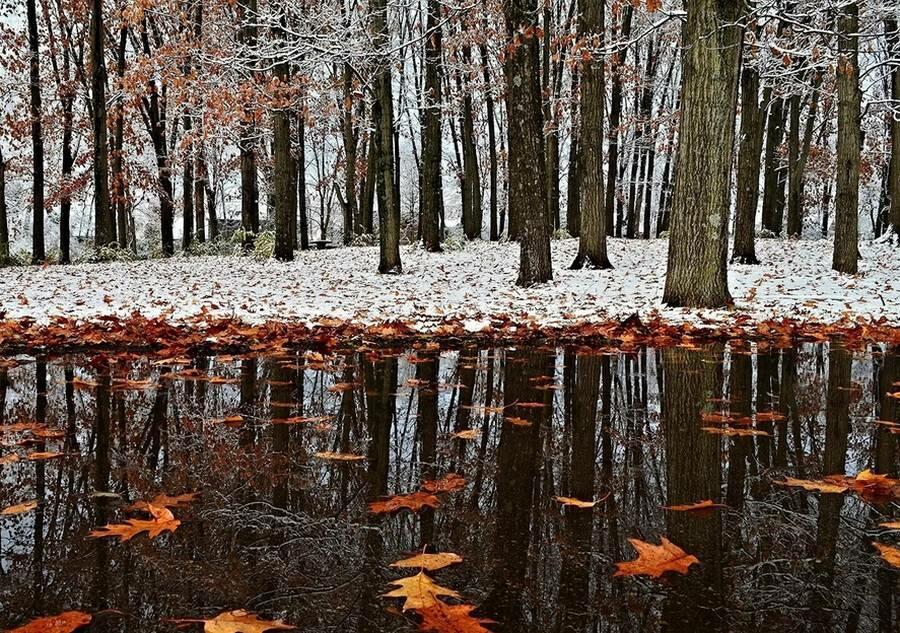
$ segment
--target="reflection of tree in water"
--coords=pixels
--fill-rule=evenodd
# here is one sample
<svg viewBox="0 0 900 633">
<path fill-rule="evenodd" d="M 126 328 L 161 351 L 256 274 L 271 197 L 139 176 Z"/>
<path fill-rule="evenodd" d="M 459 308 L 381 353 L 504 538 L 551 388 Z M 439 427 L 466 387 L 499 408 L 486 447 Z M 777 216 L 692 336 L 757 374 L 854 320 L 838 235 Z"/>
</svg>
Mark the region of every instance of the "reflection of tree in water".
<svg viewBox="0 0 900 633">
<path fill-rule="evenodd" d="M 0 365 L 0 415 L 5 423 L 38 418 L 65 434 L 45 448 L 82 453 L 81 458 L 3 466 L 0 507 L 32 498 L 44 499 L 38 511 L 3 523 L 0 544 L 0 628 L 25 621 L 34 611 L 110 607 L 133 615 L 94 630 L 169 631 L 160 618 L 207 615 L 219 607 L 252 609 L 297 623 L 307 632 L 414 630 L 415 618 L 385 611 L 398 604 L 381 598 L 389 580 L 403 574 L 385 565 L 422 547 L 457 552 L 465 562 L 434 574 L 437 581 L 458 591 L 501 631 L 768 630 L 897 630 L 897 573 L 883 566 L 868 546 L 875 523 L 900 513 L 896 504 L 869 505 L 855 498 L 812 494 L 770 484 L 786 475 L 807 478 L 868 468 L 897 475 L 897 437 L 872 420 L 897 420 L 897 401 L 883 396 L 899 378 L 897 352 L 865 354 L 810 344 L 796 349 L 752 351 L 749 347 L 615 351 L 545 349 L 417 351 L 413 363 L 394 352 L 364 350 L 304 359 L 303 353 L 232 359 L 199 356 L 187 366 L 165 366 L 134 359 L 91 360 L 80 356 Z M 201 489 L 201 500 L 174 513 L 184 522 L 174 535 L 122 544 L 84 538 L 92 526 L 128 517 L 121 505 L 165 491 L 172 494 Z M 703 561 L 686 576 L 652 580 L 611 578 L 612 562 L 634 558 L 627 536 L 655 542 L 663 534 Z M 422 480 L 452 472 L 466 476 L 467 489 L 444 497 L 437 511 L 381 517 L 366 514 L 367 501 L 417 489 Z M 756 424 L 773 437 L 722 437 L 701 432 L 700 413 L 724 410 L 737 419 L 772 410 L 786 417 Z M 662 512 L 660 505 L 719 500 L 730 508 L 705 514 Z M 317 450 L 364 454 L 366 462 L 338 463 L 314 459 Z M 599 501 L 592 510 L 562 509 L 553 495 Z M 115 380 L 153 380 L 150 389 L 119 390 Z M 475 439 L 450 440 L 452 432 L 481 430 Z M 183 379 L 186 368 L 218 380 Z M 240 412 L 244 423 L 226 426 L 221 421 Z M 93 491 L 121 493 L 121 502 Z"/>
</svg>

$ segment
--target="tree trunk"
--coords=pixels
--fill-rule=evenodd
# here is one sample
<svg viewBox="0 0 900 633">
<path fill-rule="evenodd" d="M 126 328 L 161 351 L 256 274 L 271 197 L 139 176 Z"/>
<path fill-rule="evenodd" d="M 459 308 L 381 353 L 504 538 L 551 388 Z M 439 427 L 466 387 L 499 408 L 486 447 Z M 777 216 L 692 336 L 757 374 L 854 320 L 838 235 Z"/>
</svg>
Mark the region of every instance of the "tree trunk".
<svg viewBox="0 0 900 633">
<path fill-rule="evenodd" d="M 607 183 L 605 195 L 606 230 L 609 236 L 613 236 L 614 224 L 613 214 L 615 201 L 616 182 L 619 171 L 619 127 L 621 120 L 622 101 L 623 95 L 621 74 L 619 70 L 625 62 L 627 51 L 627 47 L 615 54 L 611 64 L 611 69 L 613 85 L 612 89 L 609 122 L 609 133 Z M 627 41 L 630 36 L 633 12 L 633 7 L 631 3 L 624 3 L 619 41 Z"/>
<path fill-rule="evenodd" d="M 507 126 L 510 229 L 511 238 L 516 218 L 516 235 L 520 242 L 520 265 L 517 285 L 525 287 L 545 282 L 553 278 L 550 251 L 550 223 L 546 215 L 545 168 L 539 71 L 540 67 L 536 24 L 537 0 L 506 0 L 504 11 L 507 39 L 523 38 L 521 43 L 510 51 L 506 61 Z M 523 37 L 522 33 L 532 34 Z"/>
<path fill-rule="evenodd" d="M 800 158 L 801 152 L 800 119 L 802 104 L 800 94 L 794 94 L 789 101 L 790 107 L 788 137 L 788 150 L 789 154 L 788 161 L 788 201 L 787 236 L 798 238 L 802 235 L 802 166 Z"/>
<path fill-rule="evenodd" d="M 485 95 L 488 137 L 490 196 L 489 206 L 490 210 L 490 232 L 489 237 L 491 241 L 498 241 L 503 228 L 498 225 L 498 164 L 497 157 L 494 104 L 492 92 L 488 89 Z M 479 50 L 482 63 L 483 78 L 485 86 L 491 86 L 491 81 L 488 63 L 487 45 L 481 44 Z"/>
<path fill-rule="evenodd" d="M 305 116 L 301 113 L 298 117 L 298 152 L 296 169 L 297 201 L 297 211 L 299 227 L 299 245 L 301 250 L 309 250 L 309 227 L 306 190 L 306 153 Z"/>
<path fill-rule="evenodd" d="M 859 175 L 861 144 L 860 126 L 861 112 L 861 93 L 859 85 L 858 46 L 858 3 L 852 3 L 845 6 L 838 17 L 838 44 L 837 89 L 838 100 L 837 163 L 835 226 L 833 261 L 833 269 L 841 273 L 856 274 L 858 269 L 858 221 Z"/>
<path fill-rule="evenodd" d="M 62 99 L 62 178 L 64 190 L 60 198 L 59 239 L 60 254 L 59 259 L 59 264 L 68 264 L 71 260 L 71 198 L 68 187 L 71 179 L 74 165 L 74 158 L 72 150 L 73 108 L 74 95 L 66 89 Z M 64 51 L 66 74 L 68 78 L 68 47 Z"/>
<path fill-rule="evenodd" d="M 430 33 L 425 42 L 425 70 L 422 122 L 422 164 L 420 201 L 421 235 L 425 250 L 432 252 L 441 252 L 440 240 L 441 181 L 442 141 L 442 66 L 441 62 L 442 48 L 442 36 L 440 23 L 440 5 L 438 0 L 428 0 L 426 29 Z"/>
<path fill-rule="evenodd" d="M 740 3 L 722 3 L 717 0 L 691 0 L 687 6 L 687 19 L 684 30 L 682 118 L 673 203 L 667 274 L 663 300 L 669 306 L 720 307 L 731 302 L 727 281 L 728 218 L 730 206 L 731 175 L 738 76 L 742 35 L 742 29 L 734 25 L 741 15 Z"/>
<path fill-rule="evenodd" d="M 39 62 L 40 56 L 35 0 L 27 0 L 27 16 L 30 57 L 30 80 L 29 84 L 30 102 L 31 133 L 33 152 L 33 176 L 32 199 L 33 218 L 32 227 L 32 263 L 42 263 L 46 257 L 44 241 L 44 155 L 42 121 L 42 111 Z"/>
<path fill-rule="evenodd" d="M 783 111 L 784 103 L 782 99 L 776 97 L 771 101 L 766 128 L 766 138 L 764 164 L 764 182 L 762 208 L 762 228 L 774 234 L 780 234 L 781 228 L 776 224 L 777 216 L 777 195 L 780 166 L 777 152 L 783 138 Z"/>
<path fill-rule="evenodd" d="M 114 241 L 110 204 L 108 176 L 108 158 L 106 100 L 105 94 L 107 77 L 104 59 L 104 32 L 102 0 L 91 0 L 90 40 L 91 60 L 91 82 L 93 145 L 94 159 L 93 164 L 95 248 L 107 246 Z"/>
<path fill-rule="evenodd" d="M 603 177 L 603 116 L 605 84 L 604 79 L 604 59 L 598 58 L 584 61 L 581 71 L 581 101 L 582 121 L 579 147 L 578 166 L 580 170 L 580 194 L 582 203 L 579 244 L 579 250 L 570 268 L 606 269 L 612 267 L 607 254 L 607 239 L 605 201 Z M 604 0 L 583 0 L 582 13 L 578 24 L 579 38 L 587 46 L 602 47 L 604 40 Z"/>
<path fill-rule="evenodd" d="M 354 226 L 358 213 L 356 186 L 356 171 L 358 140 L 358 135 L 353 120 L 353 69 L 348 61 L 344 64 L 343 77 L 342 128 L 345 156 L 344 201 L 345 210 L 344 215 L 343 241 L 345 245 L 349 245 L 352 240 Z"/>
<path fill-rule="evenodd" d="M 566 231 L 573 237 L 580 237 L 581 208 L 580 184 L 578 160 L 580 128 L 578 106 L 578 99 L 572 99 L 570 118 L 571 124 L 569 146 L 569 153 L 567 183 L 566 219 Z M 578 69 L 574 68 L 571 73 L 572 77 L 571 94 L 575 95 L 579 94 L 579 78 Z"/>
<path fill-rule="evenodd" d="M 293 259 L 293 241 L 291 237 L 291 229 L 292 201 L 295 197 L 294 178 L 295 165 L 291 150 L 291 134 L 290 111 L 286 104 L 281 104 L 272 112 L 273 126 L 273 145 L 272 149 L 273 169 L 273 182 L 275 213 L 275 234 L 274 257 L 282 261 L 289 261 Z M 280 86 L 286 90 L 289 82 L 289 71 L 287 62 L 281 62 L 275 65 L 275 74 Z M 276 42 L 283 42 L 285 38 L 284 24 L 287 17 L 283 12 L 279 19 L 279 25 L 274 30 L 273 36 Z M 287 101 L 289 97 L 285 92 L 279 101 Z"/>
<path fill-rule="evenodd" d="M 889 176 L 890 223 L 896 244 L 900 247 L 900 60 L 900 34 L 898 34 L 898 23 L 896 18 L 885 19 L 885 29 L 889 55 L 895 60 L 891 72 L 891 95 L 893 111 L 890 121 L 890 134 L 891 150 Z"/>
<path fill-rule="evenodd" d="M 471 91 L 466 88 L 463 95 L 462 143 L 463 151 L 463 185 L 466 191 L 463 219 L 464 236 L 469 240 L 480 239 L 483 220 L 481 185 L 474 125 L 474 120 Z M 469 46 L 463 46 L 463 62 L 467 67 L 471 65 L 471 50 Z"/>
<path fill-rule="evenodd" d="M 241 222 L 244 233 L 243 245 L 245 249 L 251 248 L 259 229 L 258 175 L 255 136 L 255 116 L 249 108 L 244 110 L 244 121 L 241 126 L 239 142 L 241 182 Z M 239 4 L 241 25 L 239 33 L 239 42 L 248 49 L 246 53 L 252 55 L 257 42 L 257 0 L 242 0 Z"/>
<path fill-rule="evenodd" d="M 182 249 L 186 251 L 190 247 L 194 234 L 194 182 L 193 141 L 189 139 L 187 149 L 185 153 L 182 171 L 182 213 L 183 217 L 182 236 Z M 192 126 L 190 115 L 184 115 L 183 124 L 185 135 L 190 137 Z"/>
<path fill-rule="evenodd" d="M 4 267 L 10 263 L 10 251 L 8 221 L 8 215 L 6 197 L 6 162 L 2 153 L 2 148 L 0 148 L 0 267 Z"/>
<path fill-rule="evenodd" d="M 128 223 L 126 215 L 127 196 L 124 169 L 124 107 L 123 103 L 117 103 L 115 107 L 113 131 L 113 148 L 110 167 L 112 173 L 111 194 L 108 203 L 108 211 L 117 227 L 115 232 L 118 245 L 120 249 L 128 248 Z M 128 28 L 124 24 L 119 31 L 119 38 L 116 55 L 117 62 L 116 70 L 120 82 L 124 76 L 125 71 Z"/>
<path fill-rule="evenodd" d="M 365 181 L 361 189 L 360 219 L 361 234 L 368 235 L 373 234 L 374 226 L 374 207 L 376 184 L 376 177 L 378 161 L 378 146 L 376 142 L 377 132 L 375 128 L 378 122 L 375 116 L 375 106 L 372 110 L 372 129 L 368 141 L 368 151 L 366 159 L 366 172 Z"/>
<path fill-rule="evenodd" d="M 759 89 L 760 79 L 758 71 L 746 65 L 741 74 L 741 118 L 736 188 L 737 192 L 732 262 L 747 264 L 759 264 L 755 249 L 755 229 L 756 215 L 759 197 L 760 159 L 763 136 L 763 110 L 759 102 Z M 772 89 L 766 89 L 767 96 Z M 768 100 L 765 96 L 762 103 Z"/>
</svg>

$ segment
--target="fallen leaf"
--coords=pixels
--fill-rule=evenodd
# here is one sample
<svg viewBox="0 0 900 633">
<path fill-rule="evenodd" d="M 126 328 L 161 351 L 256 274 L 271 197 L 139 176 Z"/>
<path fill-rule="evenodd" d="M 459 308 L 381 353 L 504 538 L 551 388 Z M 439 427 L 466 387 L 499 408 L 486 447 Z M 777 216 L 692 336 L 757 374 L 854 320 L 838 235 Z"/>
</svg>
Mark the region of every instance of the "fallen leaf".
<svg viewBox="0 0 900 633">
<path fill-rule="evenodd" d="M 618 569 L 612 576 L 647 575 L 656 579 L 669 570 L 682 574 L 687 574 L 690 566 L 700 562 L 696 557 L 687 553 L 665 537 L 661 537 L 661 545 L 656 545 L 632 538 L 628 539 L 638 553 L 638 560 L 615 563 Z"/>
<path fill-rule="evenodd" d="M 439 601 L 431 606 L 416 611 L 422 618 L 419 630 L 428 633 L 492 633 L 482 625 L 493 623 L 492 620 L 474 617 L 470 614 L 476 607 L 468 604 L 452 605 Z"/>
<path fill-rule="evenodd" d="M 453 590 L 437 585 L 424 571 L 412 576 L 399 579 L 390 583 L 398 587 L 382 596 L 388 598 L 404 598 L 403 611 L 413 609 L 425 609 L 439 603 L 438 597 L 443 596 L 459 598 L 459 594 Z"/>
<path fill-rule="evenodd" d="M 14 453 L 10 453 L 6 455 L 0 456 L 0 466 L 9 465 L 20 461 L 18 454 Z"/>
<path fill-rule="evenodd" d="M 467 440 L 471 440 L 478 439 L 481 434 L 481 430 L 477 429 L 468 429 L 454 433 L 451 437 L 458 439 Z"/>
<path fill-rule="evenodd" d="M 704 500 L 690 504 L 686 504 L 666 506 L 661 506 L 663 509 L 671 511 L 700 511 L 707 510 L 719 507 L 726 507 L 724 504 L 716 503 L 711 500 Z"/>
<path fill-rule="evenodd" d="M 152 500 L 148 501 L 139 500 L 128 506 L 126 509 L 133 510 L 149 511 L 149 506 L 154 506 L 158 508 L 165 508 L 180 507 L 194 502 L 200 493 L 198 492 L 192 492 L 174 496 L 170 496 L 164 493 L 156 496 Z"/>
<path fill-rule="evenodd" d="M 772 482 L 778 485 L 790 487 L 799 487 L 809 491 L 816 491 L 828 494 L 838 494 L 846 492 L 848 488 L 845 484 L 822 480 L 805 480 L 786 477 L 784 481 L 778 481 Z"/>
<path fill-rule="evenodd" d="M 436 508 L 439 503 L 439 499 L 433 494 L 421 491 L 419 491 L 403 495 L 396 495 L 383 500 L 376 501 L 369 503 L 369 511 L 374 514 L 391 513 L 403 509 L 407 509 L 413 512 L 417 512 L 426 507 Z"/>
<path fill-rule="evenodd" d="M 363 461 L 367 458 L 365 456 L 356 454 L 327 451 L 324 451 L 315 453 L 315 457 L 325 460 L 334 461 L 346 461 L 350 462 L 355 461 Z"/>
<path fill-rule="evenodd" d="M 90 532 L 88 538 L 119 537 L 121 543 L 127 541 L 143 532 L 147 532 L 150 539 L 155 538 L 165 531 L 174 532 L 181 522 L 174 517 L 171 511 L 166 508 L 158 508 L 148 504 L 148 510 L 152 519 L 129 519 L 123 524 L 108 524 Z"/>
<path fill-rule="evenodd" d="M 894 521 L 884 522 L 879 524 L 880 527 L 884 527 L 888 529 L 896 530 L 900 530 L 900 520 L 896 520 Z"/>
<path fill-rule="evenodd" d="M 531 426 L 532 422 L 524 418 L 512 416 L 507 416 L 509 417 L 504 417 L 504 420 L 515 426 Z"/>
<path fill-rule="evenodd" d="M 38 504 L 38 500 L 32 500 L 9 506 L 0 511 L 0 516 L 11 516 L 26 513 L 36 508 Z"/>
<path fill-rule="evenodd" d="M 10 630 L 9 633 L 70 633 L 90 623 L 92 619 L 92 615 L 79 611 L 68 611 L 52 616 L 45 616 L 32 621 L 20 627 Z"/>
<path fill-rule="evenodd" d="M 463 560 L 460 556 L 454 553 L 424 553 L 394 562 L 389 566 L 399 568 L 419 568 L 424 570 L 433 571 L 455 564 L 461 563 Z"/>
<path fill-rule="evenodd" d="M 596 505 L 597 501 L 586 501 L 575 498 L 559 496 L 552 497 L 564 506 L 586 509 L 592 508 Z"/>
<path fill-rule="evenodd" d="M 447 493 L 459 491 L 465 487 L 467 481 L 463 477 L 455 473 L 449 473 L 439 480 L 430 480 L 423 482 L 421 489 L 430 493 Z"/>
<path fill-rule="evenodd" d="M 701 430 L 712 434 L 716 434 L 726 436 L 769 436 L 770 434 L 764 431 L 753 429 L 742 428 L 722 427 L 701 427 Z"/>
<path fill-rule="evenodd" d="M 900 568 L 900 547 L 891 546 L 876 542 L 873 542 L 873 546 L 878 550 L 884 560 L 894 567 Z"/>
<path fill-rule="evenodd" d="M 273 630 L 296 630 L 296 627 L 286 624 L 280 620 L 271 621 L 259 619 L 255 614 L 242 610 L 235 610 L 221 613 L 210 619 L 176 619 L 171 621 L 177 624 L 204 623 L 203 633 L 262 633 Z"/>
</svg>

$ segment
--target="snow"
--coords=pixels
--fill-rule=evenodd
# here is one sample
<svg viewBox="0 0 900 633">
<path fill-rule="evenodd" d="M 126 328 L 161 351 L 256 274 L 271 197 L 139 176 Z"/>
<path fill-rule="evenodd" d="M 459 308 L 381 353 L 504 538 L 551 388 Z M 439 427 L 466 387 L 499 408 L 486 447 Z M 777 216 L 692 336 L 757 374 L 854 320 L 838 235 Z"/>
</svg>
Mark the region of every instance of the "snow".
<svg viewBox="0 0 900 633">
<path fill-rule="evenodd" d="M 553 241 L 554 281 L 528 290 L 516 287 L 518 244 L 471 242 L 461 250 L 433 254 L 412 246 L 402 248 L 403 275 L 377 274 L 378 248 L 347 248 L 299 252 L 295 261 L 287 263 L 238 257 L 179 257 L 135 262 L 11 268 L 0 271 L 1 317 L 8 319 L 32 319 L 43 325 L 55 317 L 91 321 L 107 316 L 127 317 L 136 311 L 148 318 L 161 317 L 175 324 L 234 317 L 249 324 L 277 321 L 314 325 L 347 322 L 362 326 L 401 320 L 415 331 L 428 333 L 447 322 L 457 323 L 468 333 L 484 332 L 498 318 L 529 326 L 570 326 L 580 322 L 622 320 L 636 313 L 643 319 L 658 316 L 672 324 L 710 322 L 724 324 L 787 317 L 800 321 L 832 323 L 848 319 L 884 320 L 900 326 L 900 260 L 897 249 L 888 243 L 862 242 L 859 276 L 840 275 L 831 270 L 831 242 L 824 240 L 759 240 L 758 253 L 763 265 L 730 265 L 729 282 L 735 305 L 731 310 L 694 310 L 667 308 L 661 304 L 667 249 L 666 240 L 610 240 L 609 251 L 615 269 L 571 271 L 567 267 L 577 251 L 577 240 Z"/>
</svg>

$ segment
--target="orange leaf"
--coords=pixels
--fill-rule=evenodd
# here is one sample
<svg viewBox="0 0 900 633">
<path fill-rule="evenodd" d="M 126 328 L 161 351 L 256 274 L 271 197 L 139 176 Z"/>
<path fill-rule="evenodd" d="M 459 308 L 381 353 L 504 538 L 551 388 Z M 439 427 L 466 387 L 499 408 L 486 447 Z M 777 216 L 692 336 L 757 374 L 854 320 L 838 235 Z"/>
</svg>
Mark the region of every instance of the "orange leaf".
<svg viewBox="0 0 900 633">
<path fill-rule="evenodd" d="M 70 633 L 90 623 L 92 619 L 92 615 L 78 611 L 68 611 L 52 616 L 45 616 L 32 621 L 20 627 L 10 630 L 9 633 Z"/>
<path fill-rule="evenodd" d="M 564 506 L 573 507 L 583 509 L 588 509 L 592 508 L 596 505 L 597 501 L 586 501 L 575 498 L 556 496 L 553 498 Z"/>
<path fill-rule="evenodd" d="M 449 473 L 439 480 L 430 480 L 423 482 L 421 488 L 426 492 L 437 494 L 438 493 L 447 493 L 459 491 L 465 487 L 466 481 L 463 477 L 455 473 Z"/>
<path fill-rule="evenodd" d="M 424 553 L 394 562 L 389 566 L 399 568 L 418 568 L 430 571 L 438 570 L 453 564 L 461 563 L 463 559 L 458 555 L 454 553 Z"/>
<path fill-rule="evenodd" d="M 421 511 L 425 507 L 437 508 L 440 499 L 430 493 L 419 491 L 404 495 L 396 495 L 383 500 L 376 501 L 369 504 L 369 511 L 374 514 L 391 513 L 403 509 L 407 509 L 413 512 Z"/>
<path fill-rule="evenodd" d="M 891 566 L 900 568 L 900 548 L 887 545 L 876 542 L 873 542 L 873 546 L 879 551 L 883 559 L 888 562 Z"/>
<path fill-rule="evenodd" d="M 418 612 L 422 619 L 420 630 L 429 633 L 492 633 L 482 625 L 494 622 L 493 621 L 472 616 L 471 612 L 476 608 L 472 605 L 451 605 L 438 601 L 430 607 L 419 609 Z"/>
<path fill-rule="evenodd" d="M 148 505 L 148 510 L 152 518 L 148 520 L 140 519 L 130 519 L 122 524 L 108 524 L 90 532 L 87 536 L 91 538 L 118 537 L 122 543 L 127 541 L 143 532 L 147 532 L 150 539 L 155 538 L 165 531 L 174 532 L 181 522 L 174 517 L 170 510 Z"/>
<path fill-rule="evenodd" d="M 671 511 L 700 511 L 707 510 L 719 507 L 727 507 L 723 504 L 715 503 L 711 500 L 703 500 L 695 503 L 688 504 L 665 506 L 661 506 L 663 509 Z"/>
<path fill-rule="evenodd" d="M 439 602 L 438 597 L 443 596 L 459 598 L 459 594 L 453 590 L 437 585 L 425 572 L 420 572 L 414 576 L 399 579 L 390 583 L 398 588 L 382 595 L 388 598 L 404 598 L 403 610 L 430 608 Z"/>
<path fill-rule="evenodd" d="M 324 460 L 335 461 L 364 461 L 366 456 L 349 453 L 345 453 L 328 451 L 316 452 L 314 456 Z"/>
<path fill-rule="evenodd" d="M 0 511 L 0 516 L 9 516 L 21 514 L 28 512 L 37 507 L 39 501 L 33 500 L 9 506 L 1 510 Z"/>
<path fill-rule="evenodd" d="M 615 563 L 619 569 L 612 576 L 647 575 L 656 579 L 669 570 L 682 574 L 687 574 L 690 566 L 700 562 L 696 557 L 687 553 L 665 537 L 661 537 L 661 545 L 655 545 L 636 539 L 627 539 L 638 552 L 638 560 Z"/>
<path fill-rule="evenodd" d="M 808 480 L 795 479 L 787 476 L 784 481 L 780 481 L 772 482 L 778 485 L 790 487 L 799 487 L 809 491 L 815 491 L 832 494 L 838 494 L 846 492 L 848 488 L 845 484 L 837 482 Z"/>
</svg>

